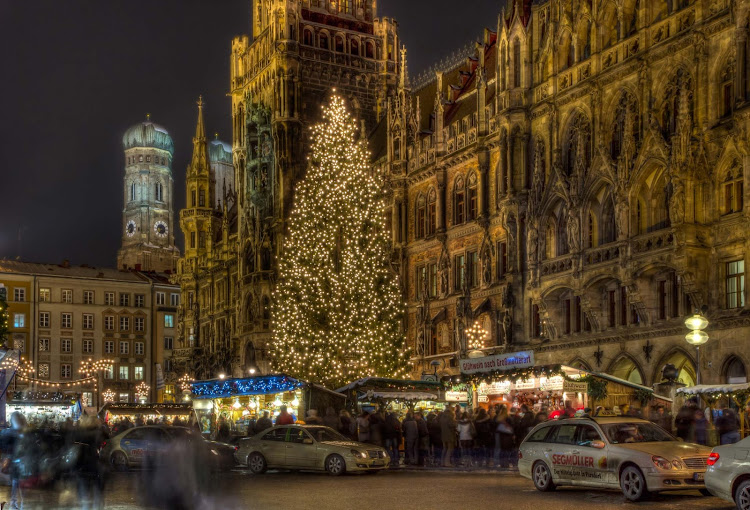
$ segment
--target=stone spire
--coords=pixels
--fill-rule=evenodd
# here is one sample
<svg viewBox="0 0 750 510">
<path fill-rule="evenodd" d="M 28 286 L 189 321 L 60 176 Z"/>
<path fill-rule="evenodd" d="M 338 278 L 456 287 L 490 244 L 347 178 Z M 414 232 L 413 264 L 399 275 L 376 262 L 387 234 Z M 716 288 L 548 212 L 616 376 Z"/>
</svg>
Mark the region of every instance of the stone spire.
<svg viewBox="0 0 750 510">
<path fill-rule="evenodd" d="M 193 152 L 190 167 L 190 172 L 195 173 L 210 173 L 208 154 L 207 139 L 206 140 L 203 112 L 203 105 L 202 96 L 199 96 L 198 104 L 198 116 L 195 135 L 193 139 Z"/>
</svg>

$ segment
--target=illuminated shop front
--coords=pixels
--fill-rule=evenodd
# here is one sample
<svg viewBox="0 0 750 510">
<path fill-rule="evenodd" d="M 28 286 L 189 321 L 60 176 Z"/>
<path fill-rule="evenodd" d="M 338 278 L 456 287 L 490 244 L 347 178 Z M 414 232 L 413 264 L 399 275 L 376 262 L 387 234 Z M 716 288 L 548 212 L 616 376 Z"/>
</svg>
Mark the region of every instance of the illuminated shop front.
<svg viewBox="0 0 750 510">
<path fill-rule="evenodd" d="M 359 413 L 363 411 L 373 412 L 380 407 L 393 411 L 405 413 L 408 409 L 419 409 L 426 412 L 441 410 L 445 407 L 446 401 L 442 383 L 434 381 L 410 380 L 402 380 L 385 378 L 369 377 L 354 381 L 335 391 L 347 397 L 347 405 L 352 412 Z"/>
<path fill-rule="evenodd" d="M 343 408 L 345 397 L 316 384 L 304 382 L 283 374 L 278 374 L 244 378 L 229 378 L 192 382 L 193 405 L 203 434 L 214 434 L 221 421 L 227 424 L 232 435 L 246 435 L 265 411 L 269 411 L 269 416 L 274 422 L 284 405 L 297 423 L 304 423 L 306 412 L 310 409 L 317 409 L 319 417 L 323 415 L 328 407 L 333 407 L 337 412 Z"/>
<path fill-rule="evenodd" d="M 102 408 L 99 415 L 105 422 L 111 425 L 121 420 L 126 418 L 133 422 L 141 418 L 145 423 L 150 421 L 155 424 L 178 425 L 187 426 L 193 413 L 193 406 L 189 403 L 185 404 L 165 403 L 148 403 L 144 404 L 134 403 L 107 403 Z"/>
<path fill-rule="evenodd" d="M 82 408 L 80 394 L 74 393 L 48 392 L 15 392 L 6 403 L 6 415 L 8 419 L 13 412 L 21 412 L 31 425 L 51 424 L 60 424 L 69 418 L 75 421 L 81 416 Z"/>
</svg>

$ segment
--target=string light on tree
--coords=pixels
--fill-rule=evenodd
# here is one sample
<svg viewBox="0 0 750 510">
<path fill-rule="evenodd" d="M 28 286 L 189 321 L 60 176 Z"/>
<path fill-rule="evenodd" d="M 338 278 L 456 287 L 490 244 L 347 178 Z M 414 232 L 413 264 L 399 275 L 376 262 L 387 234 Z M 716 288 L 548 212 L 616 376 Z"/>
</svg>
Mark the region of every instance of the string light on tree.
<svg viewBox="0 0 750 510">
<path fill-rule="evenodd" d="M 280 279 L 274 295 L 272 357 L 275 370 L 300 379 L 336 387 L 358 378 L 370 376 L 398 377 L 406 374 L 408 355 L 403 348 L 403 334 L 400 328 L 403 305 L 397 279 L 390 266 L 390 248 L 386 234 L 383 197 L 380 184 L 371 173 L 365 141 L 360 139 L 358 123 L 350 116 L 341 97 L 334 95 L 329 104 L 323 106 L 323 121 L 312 128 L 311 158 L 305 179 L 296 188 L 295 201 L 280 263 Z"/>
</svg>

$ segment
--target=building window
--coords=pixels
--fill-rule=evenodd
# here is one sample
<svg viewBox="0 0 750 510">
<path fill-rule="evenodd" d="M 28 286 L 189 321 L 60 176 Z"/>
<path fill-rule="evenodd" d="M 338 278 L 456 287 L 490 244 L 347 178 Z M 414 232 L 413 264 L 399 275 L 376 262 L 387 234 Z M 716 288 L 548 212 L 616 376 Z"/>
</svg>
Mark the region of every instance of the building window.
<svg viewBox="0 0 750 510">
<path fill-rule="evenodd" d="M 455 257 L 454 270 L 454 291 L 462 291 L 465 289 L 466 269 L 466 260 L 465 255 L 458 255 Z"/>
<path fill-rule="evenodd" d="M 189 291 L 188 294 L 188 308 L 192 309 L 194 302 L 194 293 L 193 291 Z"/>
<path fill-rule="evenodd" d="M 118 397 L 120 403 L 128 403 L 129 401 L 129 394 L 127 393 L 119 393 Z"/>
<path fill-rule="evenodd" d="M 119 297 L 120 301 L 120 306 L 127 307 L 131 305 L 129 305 L 130 301 L 130 295 L 126 293 L 121 293 Z"/>
<path fill-rule="evenodd" d="M 742 211 L 744 206 L 743 201 L 743 174 L 740 166 L 736 166 L 734 169 L 728 172 L 723 184 L 723 214 L 729 214 Z"/>
<path fill-rule="evenodd" d="M 570 334 L 572 330 L 571 299 L 564 299 L 562 302 L 562 307 L 563 329 L 565 335 Z"/>
<path fill-rule="evenodd" d="M 105 354 L 114 354 L 114 341 L 110 340 L 108 340 L 104 342 L 104 350 Z"/>
<path fill-rule="evenodd" d="M 93 314 L 83 314 L 82 319 L 83 317 L 83 329 L 87 329 L 89 330 L 94 329 L 94 318 Z"/>
<path fill-rule="evenodd" d="M 205 207 L 206 199 L 205 189 L 201 188 L 199 191 L 199 207 Z"/>
<path fill-rule="evenodd" d="M 13 348 L 20 351 L 21 353 L 25 353 L 25 335 L 23 335 L 19 337 L 21 338 L 14 338 L 13 343 Z"/>
<path fill-rule="evenodd" d="M 42 302 L 50 302 L 51 300 L 51 292 L 49 288 L 40 288 L 39 291 L 39 301 Z"/>
<path fill-rule="evenodd" d="M 89 305 L 93 305 L 94 303 L 94 291 L 84 291 L 83 296 L 83 300 L 84 304 Z"/>
<path fill-rule="evenodd" d="M 64 353 L 68 353 L 72 352 L 72 339 L 68 338 L 64 338 L 60 340 L 61 352 Z"/>
<path fill-rule="evenodd" d="M 432 235 L 435 233 L 437 220 L 436 213 L 436 193 L 434 189 L 430 189 L 428 196 L 427 203 L 427 218 L 426 235 Z"/>
<path fill-rule="evenodd" d="M 174 326 L 174 316 L 171 314 L 165 314 L 164 319 L 164 327 L 167 328 L 173 328 Z"/>
<path fill-rule="evenodd" d="M 39 341 L 39 351 L 42 352 L 49 352 L 50 348 L 50 339 L 48 338 L 40 338 Z"/>
<path fill-rule="evenodd" d="M 110 380 L 114 379 L 114 369 L 113 365 L 106 365 L 104 369 L 103 374 L 104 379 Z"/>
<path fill-rule="evenodd" d="M 105 330 L 109 331 L 113 331 L 115 327 L 115 319 L 113 315 L 105 315 L 104 320 Z"/>
<path fill-rule="evenodd" d="M 200 233 L 199 231 L 199 247 L 200 249 L 204 249 L 206 246 L 206 237 L 205 232 L 201 231 Z"/>
<path fill-rule="evenodd" d="M 521 55 L 521 50 L 519 38 L 515 38 L 513 45 L 513 75 L 514 87 L 521 87 L 521 72 L 522 68 Z"/>
<path fill-rule="evenodd" d="M 465 219 L 465 192 L 463 179 L 460 177 L 456 179 L 454 187 L 454 198 L 453 202 L 454 208 L 454 224 L 458 225 L 464 223 Z"/>
<path fill-rule="evenodd" d="M 155 199 L 158 201 L 163 201 L 163 187 L 161 183 L 156 183 L 155 186 Z"/>
<path fill-rule="evenodd" d="M 138 161 L 141 162 L 143 162 L 143 155 L 139 155 L 138 157 Z"/>
<path fill-rule="evenodd" d="M 479 263 L 478 252 L 474 251 L 468 253 L 468 269 L 467 273 L 468 279 L 468 284 L 470 288 L 474 288 L 479 286 Z"/>
<path fill-rule="evenodd" d="M 541 319 L 538 305 L 532 303 L 531 308 L 531 329 L 532 337 L 537 338 L 541 336 Z"/>
<path fill-rule="evenodd" d="M 106 292 L 105 295 L 105 305 L 110 306 L 114 306 L 115 304 L 115 293 L 113 292 Z"/>
<path fill-rule="evenodd" d="M 164 337 L 164 349 L 167 350 L 172 350 L 173 348 L 173 337 Z"/>
<path fill-rule="evenodd" d="M 26 289 L 22 288 L 14 288 L 14 301 L 17 302 L 25 302 Z"/>
<path fill-rule="evenodd" d="M 72 313 L 61 313 L 61 328 L 67 329 L 71 329 L 72 327 Z"/>
<path fill-rule="evenodd" d="M 165 303 L 165 293 L 163 292 L 157 292 L 156 295 L 156 304 L 159 305 L 164 305 Z"/>
<path fill-rule="evenodd" d="M 501 278 L 508 272 L 508 255 L 507 242 L 498 242 L 498 277 Z"/>
<path fill-rule="evenodd" d="M 69 379 L 71 376 L 71 364 L 64 363 L 62 364 L 61 365 L 61 369 L 60 376 L 61 374 L 61 379 Z"/>
<path fill-rule="evenodd" d="M 421 193 L 417 199 L 416 220 L 416 225 L 415 234 L 417 239 L 425 238 L 426 218 L 426 203 L 425 198 Z"/>
<path fill-rule="evenodd" d="M 130 329 L 130 318 L 126 316 L 122 316 L 121 318 L 120 316 L 120 331 L 129 331 Z"/>
<path fill-rule="evenodd" d="M 180 294 L 178 293 L 172 293 L 170 296 L 170 303 L 172 307 L 178 307 L 180 304 Z"/>
<path fill-rule="evenodd" d="M 14 313 L 13 316 L 13 324 L 14 328 L 24 328 L 25 326 L 25 314 L 23 313 Z"/>
<path fill-rule="evenodd" d="M 81 395 L 81 399 L 82 407 L 94 407 L 93 392 L 82 392 Z"/>
<path fill-rule="evenodd" d="M 129 378 L 129 367 L 127 366 L 120 366 L 119 369 L 119 379 L 122 380 L 128 380 Z"/>
<path fill-rule="evenodd" d="M 608 327 L 615 327 L 616 323 L 616 314 L 617 306 L 616 299 L 616 290 L 610 290 L 607 292 L 608 300 Z"/>
<path fill-rule="evenodd" d="M 130 354 L 129 353 L 129 342 L 127 341 L 120 341 L 119 346 L 119 354 L 124 355 Z"/>
<path fill-rule="evenodd" d="M 45 379 L 49 379 L 50 371 L 50 364 L 48 363 L 39 363 L 38 368 L 38 374 L 40 378 Z"/>
<path fill-rule="evenodd" d="M 164 371 L 167 372 L 172 372 L 173 366 L 171 358 L 166 360 L 164 360 Z"/>
<path fill-rule="evenodd" d="M 135 331 L 140 332 L 146 331 L 145 330 L 145 318 L 143 317 L 135 317 L 134 321 Z"/>
<path fill-rule="evenodd" d="M 467 220 L 475 220 L 478 216 L 478 202 L 477 181 L 476 174 L 472 173 L 469 178 L 467 191 L 468 197 L 468 211 Z"/>
<path fill-rule="evenodd" d="M 135 350 L 135 354 L 140 356 L 144 355 L 144 342 L 135 342 L 134 345 Z"/>
<path fill-rule="evenodd" d="M 726 308 L 734 308 L 743 307 L 745 303 L 744 292 L 744 260 L 740 260 L 727 263 L 726 266 Z"/>
<path fill-rule="evenodd" d="M 135 306 L 138 307 L 144 307 L 145 305 L 145 296 L 141 294 L 136 294 L 135 297 Z"/>
<path fill-rule="evenodd" d="M 131 202 L 136 200 L 136 185 L 135 183 L 131 183 L 130 188 L 130 200 Z"/>
<path fill-rule="evenodd" d="M 437 263 L 432 263 L 428 265 L 429 291 L 429 296 L 434 299 L 437 295 L 438 278 L 437 269 Z"/>
<path fill-rule="evenodd" d="M 143 380 L 144 376 L 144 367 L 142 366 L 135 366 L 134 369 L 134 380 L 140 381 Z"/>
<path fill-rule="evenodd" d="M 93 353 L 93 340 L 89 339 L 83 339 L 82 344 L 82 352 L 85 354 L 89 354 Z"/>
<path fill-rule="evenodd" d="M 625 326 L 627 325 L 627 302 L 628 304 L 627 295 L 627 290 L 624 286 L 620 288 L 620 325 Z"/>
<path fill-rule="evenodd" d="M 416 299 L 422 299 L 423 295 L 423 290 L 425 289 L 427 274 L 427 270 L 426 266 L 420 266 L 416 268 L 416 279 L 415 277 L 416 285 Z"/>
<path fill-rule="evenodd" d="M 62 301 L 64 303 L 72 303 L 73 301 L 73 291 L 68 289 L 61 291 Z"/>
</svg>

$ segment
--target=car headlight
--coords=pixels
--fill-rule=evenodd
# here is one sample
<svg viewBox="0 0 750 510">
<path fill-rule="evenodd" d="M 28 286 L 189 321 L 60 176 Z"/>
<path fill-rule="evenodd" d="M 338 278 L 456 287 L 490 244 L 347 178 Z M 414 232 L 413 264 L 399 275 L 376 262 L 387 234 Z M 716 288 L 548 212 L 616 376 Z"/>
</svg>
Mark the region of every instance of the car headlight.
<svg viewBox="0 0 750 510">
<path fill-rule="evenodd" d="M 677 459 L 673 461 L 672 462 L 673 468 L 678 470 L 685 469 L 685 467 L 681 461 Z"/>
<path fill-rule="evenodd" d="M 652 456 L 652 461 L 656 467 L 657 467 L 664 470 L 669 470 L 673 468 L 672 463 L 668 460 L 660 456 Z"/>
<path fill-rule="evenodd" d="M 366 458 L 366 454 L 360 451 L 354 449 L 350 450 L 350 451 L 353 456 L 357 458 Z"/>
</svg>

